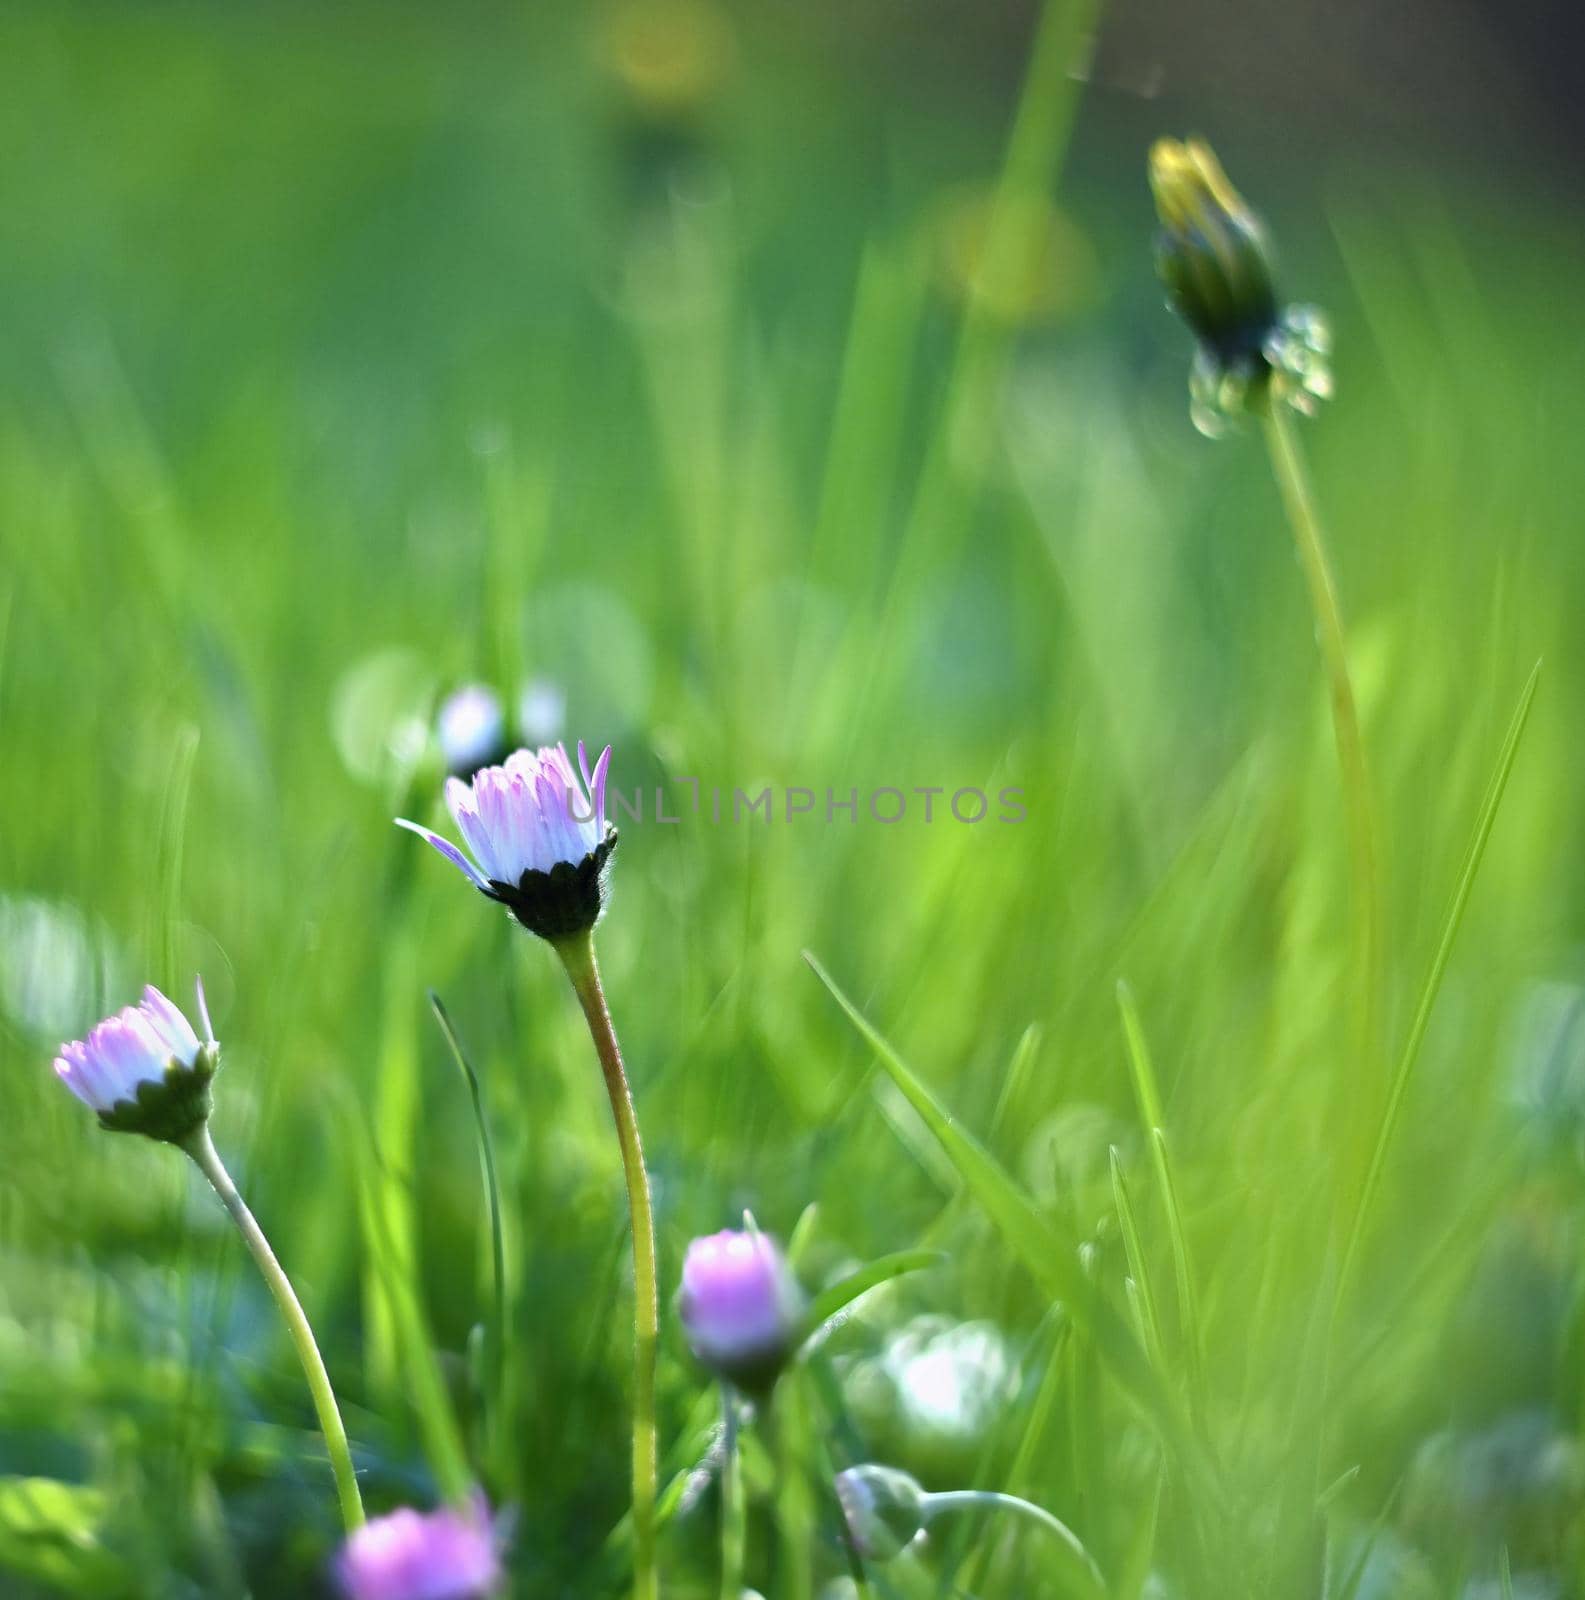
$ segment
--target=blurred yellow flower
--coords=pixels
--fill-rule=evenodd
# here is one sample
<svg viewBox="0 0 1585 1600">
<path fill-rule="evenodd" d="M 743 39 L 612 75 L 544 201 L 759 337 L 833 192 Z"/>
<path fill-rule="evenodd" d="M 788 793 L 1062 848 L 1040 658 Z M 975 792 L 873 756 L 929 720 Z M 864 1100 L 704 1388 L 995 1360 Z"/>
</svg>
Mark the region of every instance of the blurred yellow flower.
<svg viewBox="0 0 1585 1600">
<path fill-rule="evenodd" d="M 725 9 L 709 0 L 626 0 L 609 14 L 599 40 L 601 63 L 640 108 L 654 115 L 673 115 L 691 110 L 710 99 L 729 75 L 736 55 L 733 27 Z"/>
</svg>

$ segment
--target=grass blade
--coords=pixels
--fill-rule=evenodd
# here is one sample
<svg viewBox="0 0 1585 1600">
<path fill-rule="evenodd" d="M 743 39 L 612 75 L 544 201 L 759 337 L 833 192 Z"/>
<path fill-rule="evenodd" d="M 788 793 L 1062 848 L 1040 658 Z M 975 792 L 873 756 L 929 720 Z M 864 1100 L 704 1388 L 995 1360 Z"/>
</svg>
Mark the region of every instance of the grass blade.
<svg viewBox="0 0 1585 1600">
<path fill-rule="evenodd" d="M 1164 1474 L 1158 1473 L 1154 1489 L 1145 1515 L 1138 1519 L 1112 1590 L 1116 1600 L 1139 1600 L 1148 1582 L 1155 1558 L 1162 1499 L 1165 1486 Z"/>
<path fill-rule="evenodd" d="M 1159 1314 L 1149 1276 L 1135 1214 L 1116 1146 L 1109 1151 L 1112 1186 L 1130 1274 L 1139 1302 L 1142 1339 L 1147 1352 L 1158 1367 L 1162 1366 Z"/>
<path fill-rule="evenodd" d="M 1043 1031 L 1038 1023 L 1031 1023 L 1020 1037 L 1001 1087 L 991 1120 L 989 1137 L 991 1144 L 995 1143 L 1038 1059 L 1043 1038 Z"/>
<path fill-rule="evenodd" d="M 1138 1011 L 1128 984 L 1119 981 L 1117 996 L 1139 1108 L 1166 1217 L 1178 1293 L 1180 1330 L 1188 1368 L 1190 1391 L 1196 1410 L 1203 1414 L 1205 1389 L 1202 1327 L 1194 1272 L 1167 1146 L 1159 1087 Z"/>
<path fill-rule="evenodd" d="M 1058 1236 L 1005 1171 L 974 1137 L 965 1132 L 838 986 L 813 954 L 806 951 L 803 957 L 874 1052 L 890 1079 L 925 1125 L 992 1221 L 1041 1285 L 1053 1298 L 1087 1300 L 1089 1295 L 1076 1261 L 1070 1258 Z"/>
<path fill-rule="evenodd" d="M 492 1260 L 492 1316 L 490 1330 L 488 1367 L 494 1391 L 491 1397 L 487 1434 L 492 1443 L 491 1456 L 495 1458 L 495 1445 L 502 1440 L 502 1414 L 506 1406 L 508 1377 L 505 1356 L 509 1343 L 507 1275 L 501 1203 L 494 1148 L 479 1078 L 464 1050 L 447 1011 L 438 994 L 431 990 L 428 994 L 430 1005 L 468 1090 L 473 1113 L 481 1166 L 481 1175 L 491 1232 Z M 504 1462 L 509 1451 L 501 1453 Z"/>
<path fill-rule="evenodd" d="M 173 995 L 182 991 L 190 977 L 178 970 L 178 940 L 187 820 L 199 735 L 197 727 L 188 724 L 180 729 L 175 739 L 162 807 L 158 851 L 160 893 L 158 903 L 159 927 L 157 937 L 150 938 L 150 955 L 157 951 L 162 980 Z"/>
<path fill-rule="evenodd" d="M 1519 748 L 1538 685 L 1541 663 L 1538 659 L 1525 684 L 1483 799 L 1406 1042 L 1393 1076 L 1382 1121 L 1353 1218 L 1334 1295 L 1333 1314 L 1334 1324 L 1348 1292 L 1360 1245 L 1367 1230 L 1387 1158 L 1446 968 Z"/>
<path fill-rule="evenodd" d="M 1021 1424 L 1018 1443 L 1004 1474 L 1004 1486 L 1015 1494 L 1029 1489 L 1031 1475 L 1068 1374 L 1067 1347 L 1073 1331 L 1071 1323 L 1057 1311 L 1047 1318 L 1048 1333 L 1038 1341 L 1049 1345 L 1037 1388 L 1027 1407 L 1021 1402 L 1011 1414 Z M 994 1540 L 973 1537 L 973 1530 L 966 1528 L 959 1531 L 960 1544 L 954 1561 L 943 1565 L 943 1579 L 952 1581 L 951 1593 L 980 1594 L 984 1589 L 987 1572 L 996 1550 Z M 988 1435 L 972 1482 L 979 1487 L 1005 1456 L 1004 1443 L 997 1432 Z M 967 1568 L 961 1585 L 957 1581 L 959 1568 Z"/>
<path fill-rule="evenodd" d="M 904 536 L 857 699 L 861 708 L 885 704 L 895 685 L 899 664 L 911 658 L 909 629 L 919 627 L 919 591 L 932 570 L 944 570 L 955 560 L 969 534 L 986 464 L 993 454 L 990 420 L 999 414 L 997 395 L 1005 376 L 1014 334 L 1011 322 L 995 309 L 1038 260 L 1045 204 L 1058 185 L 1083 87 L 1084 71 L 1102 0 L 1047 0 L 1029 48 L 1028 66 L 991 206 L 984 242 L 945 388 L 911 498 Z M 863 715 L 851 717 L 855 729 L 863 724 Z"/>
<path fill-rule="evenodd" d="M 386 1186 L 381 1180 L 374 1149 L 361 1122 L 359 1110 L 349 1099 L 344 1108 L 348 1143 L 357 1153 L 352 1164 L 358 1176 L 357 1197 L 365 1242 L 373 1273 L 379 1280 L 394 1319 L 393 1331 L 404 1378 L 404 1392 L 416 1415 L 425 1455 L 444 1497 L 459 1501 L 472 1491 L 473 1479 L 460 1427 L 454 1412 L 436 1345 L 420 1300 L 412 1256 L 401 1252 L 392 1238 L 381 1208 Z"/>
<path fill-rule="evenodd" d="M 805 960 L 874 1052 L 886 1073 L 932 1133 L 985 1213 L 1046 1294 L 1061 1301 L 1074 1324 L 1090 1334 L 1121 1383 L 1140 1400 L 1180 1451 L 1193 1449 L 1173 1401 L 1125 1322 L 1084 1275 L 1071 1242 L 1061 1239 L 1004 1169 L 972 1135 L 966 1132 L 843 992 L 812 953 L 804 951 Z"/>
<path fill-rule="evenodd" d="M 946 1258 L 942 1253 L 928 1250 L 909 1250 L 880 1257 L 829 1287 L 814 1299 L 806 1314 L 803 1327 L 797 1339 L 798 1344 L 815 1335 L 823 1325 L 868 1291 L 898 1277 L 941 1264 Z"/>
</svg>

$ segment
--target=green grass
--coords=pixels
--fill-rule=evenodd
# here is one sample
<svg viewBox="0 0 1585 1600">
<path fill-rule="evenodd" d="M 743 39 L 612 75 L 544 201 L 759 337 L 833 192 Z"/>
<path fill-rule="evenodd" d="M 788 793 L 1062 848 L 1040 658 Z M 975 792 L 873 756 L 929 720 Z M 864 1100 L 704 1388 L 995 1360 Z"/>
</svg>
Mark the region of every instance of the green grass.
<svg viewBox="0 0 1585 1600">
<path fill-rule="evenodd" d="M 292 1351 L 217 1206 L 173 1152 L 101 1134 L 49 1074 L 52 1050 L 152 979 L 183 1000 L 201 970 L 224 1051 L 214 1134 L 319 1332 L 374 1512 L 474 1479 L 515 1512 L 514 1593 L 617 1596 L 626 1582 L 630 1296 L 622 1181 L 595 1058 L 555 961 L 389 819 L 434 809 L 435 775 L 402 759 L 401 730 L 459 678 L 561 685 L 569 736 L 615 743 L 614 786 L 664 786 L 679 824 L 625 827 L 600 954 L 653 1169 L 664 1297 L 691 1236 L 754 1217 L 789 1239 L 812 1294 L 882 1265 L 743 1438 L 747 1581 L 772 1600 L 852 1592 L 827 1479 L 836 1466 L 884 1460 L 941 1489 L 1000 1488 L 1049 1507 L 1094 1554 L 1118 1599 L 1330 1596 L 1581 1595 L 1581 935 L 1585 406 L 1576 372 L 1585 217 L 1519 168 L 1501 185 L 1455 168 L 1217 142 L 1236 181 L 1273 222 L 1293 294 L 1326 304 L 1338 336 L 1339 398 L 1304 434 L 1342 591 L 1387 865 L 1383 1068 L 1353 1051 L 1347 843 L 1326 699 L 1301 577 L 1256 430 L 1213 446 L 1187 424 L 1187 344 L 1152 281 L 1144 149 L 1174 122 L 1218 134 L 1216 106 L 1080 99 L 1066 67 L 1080 13 L 1057 10 L 1028 58 L 1031 95 L 834 64 L 827 21 L 756 4 L 690 134 L 699 149 L 668 205 L 655 164 L 680 139 L 623 100 L 580 7 L 450 18 L 435 10 L 14 9 L 0 25 L 0 1088 L 0 1595 L 311 1595 L 338 1533 L 334 1492 Z M 717 1594 L 716 1492 L 694 1479 L 720 1410 L 663 1305 L 660 1389 L 664 1594 Z M 1062 1594 L 1063 1557 L 1018 1523 L 963 1516 L 868 1582 L 873 1596 Z M 825 789 L 1021 787 L 1026 821 L 876 823 L 824 817 Z M 1009 277 L 1061 198 L 1040 306 L 1014 317 L 952 291 L 967 192 Z M 710 789 L 815 788 L 813 817 L 711 824 Z M 932 1408 L 907 1402 L 905 1351 L 962 1377 Z M 1546 661 L 1521 743 L 1503 742 L 1537 659 Z M 1359 1229 L 1348 1162 L 1379 1149 Z M 483 1183 L 472 1079 L 495 1146 Z"/>
</svg>

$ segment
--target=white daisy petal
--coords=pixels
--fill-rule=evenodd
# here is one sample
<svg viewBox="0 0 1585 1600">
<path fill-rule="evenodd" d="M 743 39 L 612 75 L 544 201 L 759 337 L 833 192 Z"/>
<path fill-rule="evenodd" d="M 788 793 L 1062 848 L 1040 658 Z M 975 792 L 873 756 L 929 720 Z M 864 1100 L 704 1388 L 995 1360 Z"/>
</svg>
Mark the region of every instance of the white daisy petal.
<svg viewBox="0 0 1585 1600">
<path fill-rule="evenodd" d="M 120 1101 L 136 1101 L 141 1084 L 163 1083 L 173 1060 L 191 1069 L 200 1053 L 199 1039 L 185 1015 L 157 989 L 148 986 L 138 1007 L 127 1007 L 96 1025 L 84 1039 L 64 1044 L 54 1062 L 55 1073 L 74 1095 L 95 1111 L 110 1112 Z"/>
<path fill-rule="evenodd" d="M 605 836 L 604 799 L 611 752 L 606 746 L 591 772 L 585 746 L 580 744 L 576 767 L 563 743 L 550 748 L 514 750 L 500 765 L 480 768 L 469 782 L 450 777 L 443 788 L 446 805 L 472 859 L 427 828 L 404 820 L 399 824 L 420 835 L 468 875 L 476 887 L 503 901 L 524 924 L 552 939 L 565 937 L 569 926 L 592 925 L 600 912 L 603 889 L 585 876 L 575 893 L 581 897 L 570 912 L 541 913 L 538 887 L 523 885 L 525 874 L 550 874 L 559 863 L 577 867 L 601 846 Z M 491 885 L 499 883 L 519 891 L 518 897 L 494 893 Z"/>
</svg>

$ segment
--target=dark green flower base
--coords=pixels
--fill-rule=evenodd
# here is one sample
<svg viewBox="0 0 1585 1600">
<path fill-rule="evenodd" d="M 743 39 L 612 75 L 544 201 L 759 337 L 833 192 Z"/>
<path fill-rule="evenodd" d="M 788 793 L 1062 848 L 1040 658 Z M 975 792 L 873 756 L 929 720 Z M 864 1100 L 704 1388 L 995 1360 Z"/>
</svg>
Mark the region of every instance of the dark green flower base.
<svg viewBox="0 0 1585 1600">
<path fill-rule="evenodd" d="M 138 1085 L 136 1099 L 120 1099 L 108 1110 L 97 1113 L 101 1126 L 110 1131 L 140 1134 L 162 1142 L 181 1144 L 207 1122 L 213 1109 L 212 1082 L 219 1065 L 217 1045 L 202 1044 L 190 1068 L 173 1056 L 160 1080 L 148 1080 Z"/>
<path fill-rule="evenodd" d="M 748 1397 L 762 1400 L 769 1395 L 792 1355 L 794 1347 L 786 1341 L 778 1342 L 743 1352 L 734 1361 L 700 1361 L 719 1377 L 729 1382 Z"/>
<path fill-rule="evenodd" d="M 1255 224 L 1230 220 L 1220 247 L 1198 235 L 1175 236 L 1164 232 L 1157 240 L 1156 264 L 1173 310 L 1225 366 L 1243 359 L 1263 360 L 1263 350 L 1279 320 L 1280 308 L 1261 234 Z"/>
<path fill-rule="evenodd" d="M 576 865 L 560 861 L 548 872 L 526 871 L 516 885 L 492 879 L 486 895 L 504 905 L 525 928 L 552 943 L 590 931 L 598 921 L 608 894 L 607 867 L 619 836 L 614 826 L 607 825 L 606 837 Z"/>
</svg>

